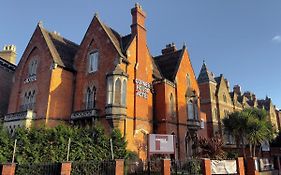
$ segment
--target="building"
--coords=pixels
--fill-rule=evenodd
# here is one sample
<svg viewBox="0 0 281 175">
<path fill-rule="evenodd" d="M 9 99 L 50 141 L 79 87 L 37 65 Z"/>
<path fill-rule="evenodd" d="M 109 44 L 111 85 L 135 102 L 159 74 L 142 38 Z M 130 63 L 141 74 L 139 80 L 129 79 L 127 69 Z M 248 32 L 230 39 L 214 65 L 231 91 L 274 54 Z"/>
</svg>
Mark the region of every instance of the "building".
<svg viewBox="0 0 281 175">
<path fill-rule="evenodd" d="M 197 83 L 186 46 L 178 50 L 173 43 L 167 45 L 159 56 L 152 56 L 147 46 L 146 35 L 147 31 L 145 26 L 146 14 L 140 5 L 136 5 L 131 11 L 132 19 L 131 32 L 123 36 L 102 22 L 98 15 L 94 16 L 88 28 L 80 45 L 74 43 L 62 37 L 57 32 L 49 32 L 39 23 L 22 57 L 15 74 L 15 81 L 10 99 L 9 112 L 5 117 L 5 124 L 12 133 L 17 126 L 30 127 L 33 123 L 36 127 L 41 124 L 53 126 L 63 121 L 70 121 L 74 124 L 84 126 L 93 125 L 97 122 L 102 123 L 108 132 L 115 128 L 120 129 L 128 142 L 128 148 L 138 153 L 141 158 L 146 158 L 147 134 L 151 133 L 172 134 L 176 137 L 176 154 L 172 156 L 182 159 L 192 156 L 195 150 L 193 144 L 198 135 L 198 130 L 204 127 L 205 114 L 200 112 L 199 87 Z M 206 137 L 206 132 L 201 130 L 199 134 Z"/>
<path fill-rule="evenodd" d="M 212 137 L 217 134 L 219 134 L 224 137 L 225 145 L 231 145 L 235 144 L 233 137 L 229 134 L 223 131 L 222 124 L 221 120 L 230 113 L 236 111 L 240 111 L 246 108 L 250 108 L 255 107 L 264 109 L 268 112 L 269 120 L 274 128 L 278 130 L 280 127 L 280 117 L 278 117 L 278 112 L 273 104 L 271 99 L 267 97 L 263 99 L 258 100 L 255 94 L 251 92 L 247 91 L 243 93 L 239 85 L 235 85 L 232 92 L 230 89 L 230 86 L 228 81 L 222 74 L 216 78 L 211 71 L 208 70 L 207 66 L 204 61 L 197 80 L 199 85 L 201 101 L 201 110 L 206 113 L 207 123 L 207 131 L 208 137 Z"/>
<path fill-rule="evenodd" d="M 9 103 L 9 98 L 13 81 L 13 76 L 16 68 L 15 64 L 16 56 L 16 47 L 13 45 L 6 45 L 2 51 L 0 51 L 0 117 L 2 121 L 4 117 L 4 116 L 7 112 Z"/>
<path fill-rule="evenodd" d="M 73 59 L 78 47 L 76 44 L 62 37 L 57 32 L 49 32 L 43 28 L 42 23 L 39 23 L 36 28 L 27 46 L 17 67 L 9 103 L 8 113 L 4 119 L 4 125 L 8 127 L 11 133 L 19 126 L 26 127 L 30 127 L 32 123 L 35 125 L 41 125 L 45 124 L 51 126 L 62 121 L 68 121 L 72 111 L 74 70 L 73 65 Z"/>
</svg>

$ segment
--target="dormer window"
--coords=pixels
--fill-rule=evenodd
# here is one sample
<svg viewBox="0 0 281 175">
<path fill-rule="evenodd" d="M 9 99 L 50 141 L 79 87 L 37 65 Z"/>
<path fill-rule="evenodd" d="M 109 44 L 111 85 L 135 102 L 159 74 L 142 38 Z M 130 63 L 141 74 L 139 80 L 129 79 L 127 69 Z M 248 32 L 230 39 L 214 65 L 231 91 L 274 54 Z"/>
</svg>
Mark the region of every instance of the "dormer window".
<svg viewBox="0 0 281 175">
<path fill-rule="evenodd" d="M 92 52 L 91 54 L 90 52 L 89 59 L 89 64 L 88 71 L 89 73 L 96 72 L 98 69 L 98 61 L 99 53 L 97 52 Z"/>
</svg>

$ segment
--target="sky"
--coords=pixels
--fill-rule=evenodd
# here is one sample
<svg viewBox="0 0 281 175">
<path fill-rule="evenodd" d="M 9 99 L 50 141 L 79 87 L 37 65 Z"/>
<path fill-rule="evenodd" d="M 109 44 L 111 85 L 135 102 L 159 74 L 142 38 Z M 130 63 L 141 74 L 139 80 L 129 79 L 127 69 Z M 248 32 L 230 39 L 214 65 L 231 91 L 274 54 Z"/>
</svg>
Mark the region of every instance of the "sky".
<svg viewBox="0 0 281 175">
<path fill-rule="evenodd" d="M 140 4 L 147 15 L 146 21 L 147 37 L 148 45 L 153 56 L 159 55 L 166 44 L 174 42 L 179 50 L 185 42 L 193 67 L 197 77 L 204 59 L 210 71 L 212 71 L 218 77 L 221 73 L 229 80 L 231 88 L 238 83 L 241 86 L 243 91 L 250 91 L 255 93 L 258 98 L 271 97 L 275 105 L 281 109 L 281 11 L 281 0 L 226 0 L 180 0 L 176 1 L 166 0 L 156 0 L 150 1 L 146 0 L 124 0 L 120 1 L 106 0 L 85 0 L 81 1 L 77 0 L 31 0 L 25 1 L 17 0 L 1 1 L 0 12 L 1 21 L 0 30 L 0 48 L 7 44 L 16 44 L 18 54 L 17 61 L 18 62 L 34 31 L 38 22 L 43 20 L 43 26 L 50 31 L 56 31 L 66 38 L 79 44 L 83 37 L 95 13 L 97 13 L 102 21 L 123 35 L 130 33 L 131 17 L 130 10 L 137 1 Z"/>
</svg>

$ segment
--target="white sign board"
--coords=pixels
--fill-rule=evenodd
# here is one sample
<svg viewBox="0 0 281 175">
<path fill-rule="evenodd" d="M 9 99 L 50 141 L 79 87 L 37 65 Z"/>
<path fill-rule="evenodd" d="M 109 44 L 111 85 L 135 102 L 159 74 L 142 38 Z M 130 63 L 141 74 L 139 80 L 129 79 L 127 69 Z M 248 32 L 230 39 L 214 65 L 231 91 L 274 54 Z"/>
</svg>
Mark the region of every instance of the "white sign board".
<svg viewBox="0 0 281 175">
<path fill-rule="evenodd" d="M 174 154 L 174 136 L 172 135 L 153 134 L 149 134 L 149 154 Z"/>
<path fill-rule="evenodd" d="M 237 169 L 236 160 L 212 160 L 211 163 L 211 170 L 212 174 L 237 174 Z"/>
</svg>

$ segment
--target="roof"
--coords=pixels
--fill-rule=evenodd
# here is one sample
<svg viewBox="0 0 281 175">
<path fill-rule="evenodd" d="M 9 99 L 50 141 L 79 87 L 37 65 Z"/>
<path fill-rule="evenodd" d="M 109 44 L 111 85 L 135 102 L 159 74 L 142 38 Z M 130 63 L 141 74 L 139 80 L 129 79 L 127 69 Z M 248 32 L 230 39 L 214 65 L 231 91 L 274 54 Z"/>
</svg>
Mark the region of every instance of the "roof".
<svg viewBox="0 0 281 175">
<path fill-rule="evenodd" d="M 74 70 L 73 65 L 74 57 L 79 47 L 80 46 L 71 41 L 64 38 L 58 34 L 53 32 L 50 32 L 45 29 L 39 24 L 39 27 L 49 48 L 54 62 L 60 66 L 67 69 Z"/>
<path fill-rule="evenodd" d="M 163 77 L 173 82 L 175 78 L 176 74 L 178 70 L 179 65 L 181 61 L 182 57 L 185 47 L 183 49 L 179 50 L 176 51 L 171 53 L 165 54 L 155 57 L 154 58 L 155 63 Z"/>
<path fill-rule="evenodd" d="M 0 66 L 3 66 L 8 69 L 12 71 L 15 71 L 16 67 L 17 66 L 5 60 L 4 58 L 0 57 Z"/>
<path fill-rule="evenodd" d="M 213 73 L 209 71 L 205 63 L 204 61 L 200 71 L 197 81 L 199 82 L 197 83 L 203 83 L 213 81 L 211 82 L 216 82 L 214 78 Z"/>
<path fill-rule="evenodd" d="M 132 35 L 130 34 L 123 36 L 113 29 L 102 22 L 101 21 L 98 17 L 99 16 L 95 16 L 95 17 L 99 22 L 109 37 L 109 38 L 116 49 L 117 51 L 120 55 L 121 56 L 126 59 L 126 51 L 127 47 L 130 43 L 132 38 Z"/>
</svg>

